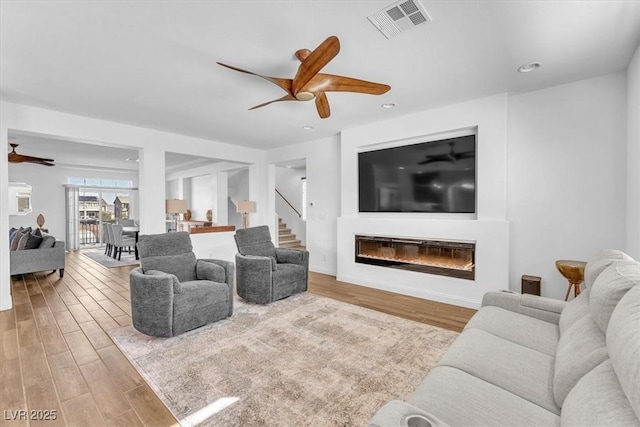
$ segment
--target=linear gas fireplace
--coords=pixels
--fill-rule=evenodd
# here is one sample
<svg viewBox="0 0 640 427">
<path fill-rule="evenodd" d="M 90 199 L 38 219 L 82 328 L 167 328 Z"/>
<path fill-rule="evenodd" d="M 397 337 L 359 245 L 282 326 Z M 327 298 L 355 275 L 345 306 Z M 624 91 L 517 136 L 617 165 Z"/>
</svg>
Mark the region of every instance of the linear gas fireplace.
<svg viewBox="0 0 640 427">
<path fill-rule="evenodd" d="M 355 262 L 393 268 L 472 280 L 475 278 L 475 243 L 466 242 L 441 241 L 404 238 L 397 238 L 356 235 L 355 250 L 356 248 Z"/>
</svg>

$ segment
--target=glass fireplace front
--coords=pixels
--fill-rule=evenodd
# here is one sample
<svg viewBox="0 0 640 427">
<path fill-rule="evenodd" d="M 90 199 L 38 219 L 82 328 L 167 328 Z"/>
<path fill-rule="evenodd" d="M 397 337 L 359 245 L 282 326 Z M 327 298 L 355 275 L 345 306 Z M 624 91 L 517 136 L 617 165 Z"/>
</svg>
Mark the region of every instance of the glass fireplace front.
<svg viewBox="0 0 640 427">
<path fill-rule="evenodd" d="M 356 235 L 355 256 L 355 262 L 360 263 L 447 276 L 471 280 L 475 279 L 475 242 L 460 242 L 427 240 L 404 238 L 397 238 Z"/>
</svg>

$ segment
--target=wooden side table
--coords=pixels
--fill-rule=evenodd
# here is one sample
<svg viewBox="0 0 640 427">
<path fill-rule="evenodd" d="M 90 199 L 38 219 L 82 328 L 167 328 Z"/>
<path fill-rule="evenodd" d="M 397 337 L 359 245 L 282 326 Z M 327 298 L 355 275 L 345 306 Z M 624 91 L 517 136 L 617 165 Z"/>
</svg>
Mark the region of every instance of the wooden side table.
<svg viewBox="0 0 640 427">
<path fill-rule="evenodd" d="M 556 267 L 561 274 L 567 279 L 569 283 L 565 299 L 567 302 L 572 286 L 574 289 L 574 297 L 577 297 L 580 293 L 580 285 L 584 279 L 584 269 L 587 262 L 570 260 L 557 260 L 555 263 Z"/>
</svg>

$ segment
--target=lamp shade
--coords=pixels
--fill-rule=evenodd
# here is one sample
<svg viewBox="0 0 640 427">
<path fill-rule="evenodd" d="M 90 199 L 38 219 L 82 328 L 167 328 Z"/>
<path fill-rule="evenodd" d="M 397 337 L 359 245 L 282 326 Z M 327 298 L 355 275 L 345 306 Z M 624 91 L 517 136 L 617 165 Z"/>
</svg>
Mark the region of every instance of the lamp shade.
<svg viewBox="0 0 640 427">
<path fill-rule="evenodd" d="M 166 209 L 166 213 L 173 214 L 177 214 L 186 213 L 187 209 L 188 209 L 186 200 L 174 199 L 167 199 L 165 205 Z"/>
<path fill-rule="evenodd" d="M 254 201 L 250 201 L 242 200 L 237 202 L 236 208 L 236 212 L 239 213 L 252 213 L 256 212 L 256 202 Z"/>
</svg>

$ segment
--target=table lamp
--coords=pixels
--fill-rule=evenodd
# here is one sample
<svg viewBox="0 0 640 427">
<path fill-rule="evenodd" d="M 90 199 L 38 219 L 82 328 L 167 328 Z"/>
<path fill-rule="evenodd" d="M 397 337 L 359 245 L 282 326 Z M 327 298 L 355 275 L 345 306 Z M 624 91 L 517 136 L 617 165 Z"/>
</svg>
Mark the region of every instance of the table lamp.
<svg viewBox="0 0 640 427">
<path fill-rule="evenodd" d="M 236 209 L 236 213 L 242 213 L 243 217 L 243 228 L 249 228 L 249 213 L 256 213 L 256 201 L 250 201 L 242 200 L 237 202 Z"/>
<path fill-rule="evenodd" d="M 178 219 L 180 214 L 186 213 L 188 209 L 186 200 L 174 199 L 167 199 L 165 205 L 166 214 L 167 213 L 172 215 L 172 230 L 177 232 Z"/>
</svg>

